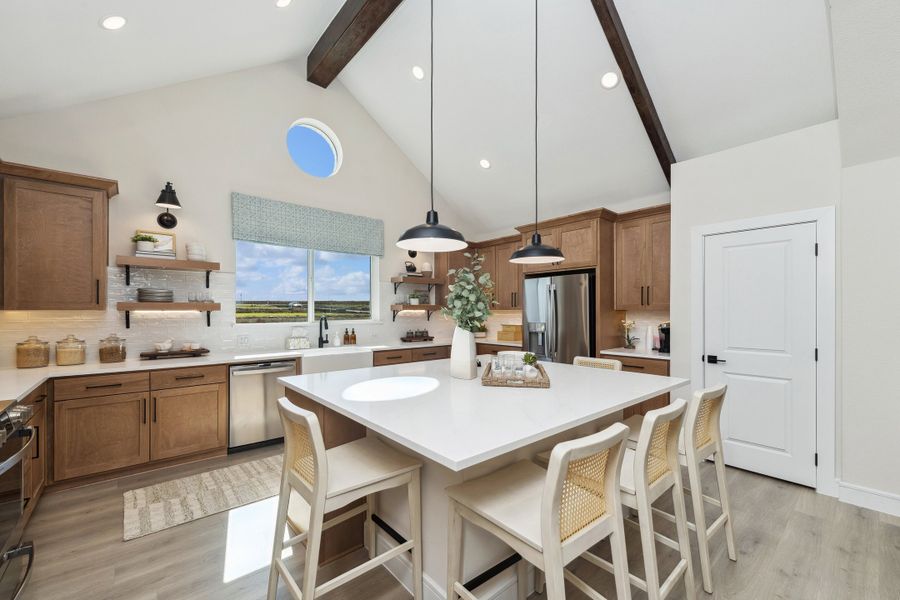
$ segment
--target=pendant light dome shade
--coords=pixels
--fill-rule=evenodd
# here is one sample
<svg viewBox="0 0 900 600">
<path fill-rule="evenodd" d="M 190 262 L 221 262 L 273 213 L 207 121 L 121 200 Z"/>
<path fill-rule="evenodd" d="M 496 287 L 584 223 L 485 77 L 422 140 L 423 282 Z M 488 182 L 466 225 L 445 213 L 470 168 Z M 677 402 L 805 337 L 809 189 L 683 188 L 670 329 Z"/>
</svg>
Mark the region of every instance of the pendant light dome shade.
<svg viewBox="0 0 900 600">
<path fill-rule="evenodd" d="M 400 249 L 425 252 L 450 252 L 465 249 L 468 245 L 461 233 L 445 225 L 440 224 L 438 220 L 438 213 L 433 210 L 428 210 L 425 224 L 414 226 L 403 233 L 396 244 Z"/>
<path fill-rule="evenodd" d="M 565 260 L 564 256 L 559 248 L 543 244 L 539 233 L 535 232 L 532 236 L 531 243 L 515 251 L 510 257 L 509 262 L 517 264 L 541 264 L 558 263 Z"/>
</svg>

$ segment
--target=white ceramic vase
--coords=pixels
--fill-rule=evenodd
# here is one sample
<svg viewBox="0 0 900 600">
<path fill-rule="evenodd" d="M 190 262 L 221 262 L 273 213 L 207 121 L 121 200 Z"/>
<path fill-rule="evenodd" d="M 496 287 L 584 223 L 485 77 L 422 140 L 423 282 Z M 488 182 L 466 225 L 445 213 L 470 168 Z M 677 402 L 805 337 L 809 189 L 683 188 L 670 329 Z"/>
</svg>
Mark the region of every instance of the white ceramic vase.
<svg viewBox="0 0 900 600">
<path fill-rule="evenodd" d="M 135 243 L 138 251 L 143 251 L 147 252 L 155 250 L 155 243 L 151 241 L 139 241 Z"/>
<path fill-rule="evenodd" d="M 450 373 L 452 377 L 462 379 L 474 379 L 477 375 L 475 338 L 473 333 L 465 330 L 457 326 L 454 331 L 451 348 L 450 365 Z"/>
</svg>

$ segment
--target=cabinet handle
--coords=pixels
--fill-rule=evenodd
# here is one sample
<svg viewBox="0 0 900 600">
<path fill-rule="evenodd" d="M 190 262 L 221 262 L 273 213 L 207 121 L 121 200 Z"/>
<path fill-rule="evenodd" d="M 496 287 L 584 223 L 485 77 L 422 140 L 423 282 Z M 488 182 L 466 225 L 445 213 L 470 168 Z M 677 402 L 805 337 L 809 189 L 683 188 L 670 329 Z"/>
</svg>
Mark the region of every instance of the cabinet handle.
<svg viewBox="0 0 900 600">
<path fill-rule="evenodd" d="M 644 286 L 641 286 L 641 306 L 644 306 Z"/>
<path fill-rule="evenodd" d="M 92 389 L 111 388 L 120 387 L 124 384 L 120 383 L 104 384 L 94 384 L 86 385 L 84 389 Z"/>
<path fill-rule="evenodd" d="M 648 285 L 647 288 L 647 305 L 649 306 L 651 303 L 651 286 Z"/>
<path fill-rule="evenodd" d="M 100 280 L 96 278 L 95 284 L 96 282 L 96 304 L 99 305 L 100 303 Z"/>
<path fill-rule="evenodd" d="M 143 415 L 142 419 L 142 423 L 145 424 L 147 423 L 147 401 L 146 397 L 142 399 L 142 411 Z"/>
<path fill-rule="evenodd" d="M 35 438 L 35 453 L 32 458 L 36 460 L 40 458 L 40 432 L 41 428 L 38 424 L 34 426 Z"/>
<path fill-rule="evenodd" d="M 195 375 L 176 376 L 174 380 L 187 380 L 203 378 L 206 376 L 202 374 L 199 374 Z"/>
<path fill-rule="evenodd" d="M 427 352 L 422 354 L 422 356 L 435 356 L 437 353 L 433 351 L 431 352 Z"/>
<path fill-rule="evenodd" d="M 635 369 L 644 370 L 645 368 L 644 366 L 636 365 L 632 365 L 624 364 L 623 367 L 627 368 L 631 368 Z"/>
<path fill-rule="evenodd" d="M 153 414 L 152 418 L 153 422 L 157 422 L 157 399 L 155 396 L 153 399 Z"/>
<path fill-rule="evenodd" d="M 386 358 L 390 360 L 397 359 L 401 359 L 402 357 L 402 355 L 396 355 L 392 356 L 387 356 Z"/>
<path fill-rule="evenodd" d="M 47 394 L 41 394 L 35 401 L 36 402 L 33 403 L 38 404 L 42 402 L 47 399 Z"/>
</svg>

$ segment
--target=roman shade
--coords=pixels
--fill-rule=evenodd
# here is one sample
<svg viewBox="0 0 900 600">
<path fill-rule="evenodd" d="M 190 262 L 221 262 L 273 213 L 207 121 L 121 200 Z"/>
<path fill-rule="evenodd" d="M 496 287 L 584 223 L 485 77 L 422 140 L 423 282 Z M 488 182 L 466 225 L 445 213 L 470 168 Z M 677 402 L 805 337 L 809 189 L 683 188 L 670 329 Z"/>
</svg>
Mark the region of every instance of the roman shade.
<svg viewBox="0 0 900 600">
<path fill-rule="evenodd" d="M 384 224 L 382 220 L 252 196 L 234 192 L 232 196 L 233 239 L 240 240 L 320 250 L 380 257 L 384 255 Z"/>
</svg>

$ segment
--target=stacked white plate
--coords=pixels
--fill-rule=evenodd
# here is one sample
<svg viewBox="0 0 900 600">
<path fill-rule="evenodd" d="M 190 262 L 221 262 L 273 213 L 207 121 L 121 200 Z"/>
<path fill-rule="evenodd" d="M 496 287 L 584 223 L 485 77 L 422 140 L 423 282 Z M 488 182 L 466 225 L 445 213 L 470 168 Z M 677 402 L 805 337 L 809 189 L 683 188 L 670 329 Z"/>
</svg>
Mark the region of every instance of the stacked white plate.
<svg viewBox="0 0 900 600">
<path fill-rule="evenodd" d="M 187 256 L 189 260 L 206 261 L 207 257 L 206 249 L 203 244 L 194 242 L 186 244 Z"/>
<path fill-rule="evenodd" d="M 174 294 L 172 290 L 157 288 L 138 288 L 138 302 L 174 302 Z"/>
</svg>

